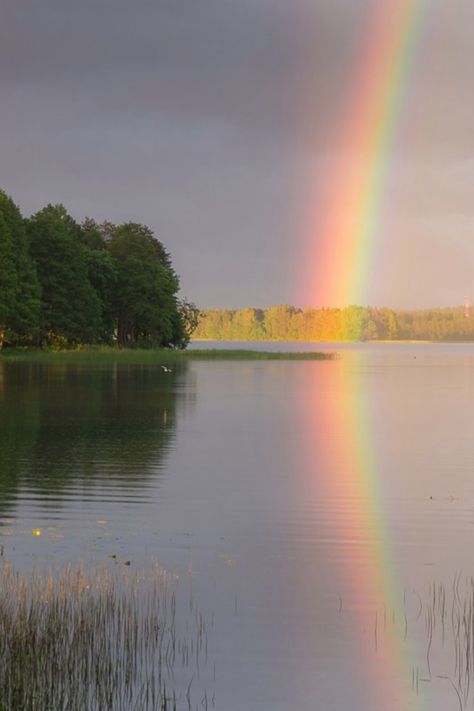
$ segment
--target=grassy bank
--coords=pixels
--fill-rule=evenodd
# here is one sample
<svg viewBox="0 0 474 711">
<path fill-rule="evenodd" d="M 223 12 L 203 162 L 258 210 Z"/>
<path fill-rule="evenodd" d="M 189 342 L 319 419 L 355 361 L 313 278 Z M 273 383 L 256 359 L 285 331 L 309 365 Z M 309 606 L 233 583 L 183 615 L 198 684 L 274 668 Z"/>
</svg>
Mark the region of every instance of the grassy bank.
<svg viewBox="0 0 474 711">
<path fill-rule="evenodd" d="M 27 350 L 11 349 L 6 349 L 0 353 L 0 360 L 11 362 L 21 361 L 50 364 L 59 363 L 84 364 L 95 365 L 113 363 L 133 365 L 170 365 L 188 361 L 201 360 L 233 360 L 237 361 L 270 360 L 331 360 L 337 356 L 333 353 L 307 352 L 278 352 L 230 349 L 228 350 L 212 349 L 177 351 L 162 349 L 120 349 L 109 347 L 92 348 L 63 351 L 49 351 L 38 349 Z"/>
</svg>

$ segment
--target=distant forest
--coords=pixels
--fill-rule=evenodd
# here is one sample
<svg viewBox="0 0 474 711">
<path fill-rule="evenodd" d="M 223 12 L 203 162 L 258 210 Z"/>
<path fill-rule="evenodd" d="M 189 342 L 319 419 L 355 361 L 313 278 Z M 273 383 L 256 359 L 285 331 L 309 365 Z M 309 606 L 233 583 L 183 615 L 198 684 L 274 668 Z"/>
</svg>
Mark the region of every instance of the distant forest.
<svg viewBox="0 0 474 711">
<path fill-rule="evenodd" d="M 99 224 L 89 218 L 79 225 L 61 205 L 49 205 L 25 220 L 10 197 L 0 190 L 0 347 L 41 346 L 56 348 L 69 348 L 84 344 L 116 344 L 120 346 L 150 346 L 185 348 L 197 320 L 198 310 L 189 302 L 178 299 L 179 279 L 172 266 L 169 253 L 146 225 L 131 223 L 117 225 L 107 222 Z"/>
<path fill-rule="evenodd" d="M 318 341 L 428 340 L 433 341 L 474 341 L 474 312 L 466 315 L 463 307 L 403 311 L 386 308 L 375 308 L 352 306 L 343 309 L 329 308 L 311 308 L 299 309 L 289 305 L 280 305 L 265 309 L 248 308 L 237 310 L 206 310 L 201 312 L 198 326 L 192 337 L 196 339 L 229 340 Z"/>
</svg>

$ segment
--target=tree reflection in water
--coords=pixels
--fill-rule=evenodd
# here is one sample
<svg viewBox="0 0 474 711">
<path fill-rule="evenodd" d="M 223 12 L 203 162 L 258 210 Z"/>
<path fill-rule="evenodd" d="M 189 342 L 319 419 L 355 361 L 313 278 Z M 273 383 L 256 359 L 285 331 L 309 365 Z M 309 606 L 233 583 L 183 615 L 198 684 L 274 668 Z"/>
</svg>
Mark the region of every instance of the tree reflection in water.
<svg viewBox="0 0 474 711">
<path fill-rule="evenodd" d="M 33 491 L 36 497 L 43 496 L 45 506 L 54 499 L 54 506 L 58 506 L 65 489 L 80 488 L 84 494 L 98 486 L 116 490 L 137 491 L 151 479 L 160 476 L 166 455 L 174 441 L 178 384 L 186 375 L 186 363 L 181 364 L 173 373 L 164 375 L 158 367 L 110 365 L 93 368 L 67 364 L 43 365 L 28 363 L 0 363 L 0 504 L 3 515 L 11 508 L 21 488 Z"/>
</svg>

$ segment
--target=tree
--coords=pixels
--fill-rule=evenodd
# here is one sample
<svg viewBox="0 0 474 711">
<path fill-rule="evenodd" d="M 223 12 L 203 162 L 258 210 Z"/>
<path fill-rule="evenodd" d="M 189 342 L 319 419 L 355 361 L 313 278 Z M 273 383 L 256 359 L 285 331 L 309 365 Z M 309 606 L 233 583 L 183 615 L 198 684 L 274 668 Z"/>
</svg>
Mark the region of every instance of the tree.
<svg viewBox="0 0 474 711">
<path fill-rule="evenodd" d="M 16 300 L 16 278 L 13 254 L 13 239 L 9 228 L 2 214 L 0 212 L 0 349 L 12 333 L 9 326 L 15 308 Z"/>
<path fill-rule="evenodd" d="M 351 305 L 342 310 L 342 336 L 344 341 L 359 341 L 363 340 L 366 327 L 367 315 L 366 310 L 362 307 L 354 305 Z"/>
<path fill-rule="evenodd" d="M 86 218 L 81 226 L 79 239 L 84 249 L 88 278 L 99 299 L 101 308 L 100 321 L 100 340 L 110 344 L 115 337 L 116 325 L 113 302 L 117 284 L 117 273 L 116 264 L 109 251 L 105 234 L 112 233 L 115 228 L 111 223 L 105 223 L 105 229 L 90 218 Z"/>
<path fill-rule="evenodd" d="M 113 305 L 117 286 L 117 271 L 115 262 L 108 251 L 90 249 L 85 248 L 85 258 L 88 278 L 100 302 L 100 317 L 99 340 L 106 343 L 111 343 L 115 336 L 116 328 L 116 323 Z"/>
<path fill-rule="evenodd" d="M 389 311 L 387 317 L 387 340 L 396 340 L 399 335 L 399 330 L 396 317 L 394 311 Z"/>
<path fill-rule="evenodd" d="M 101 324 L 101 306 L 100 301 L 88 277 L 88 267 L 85 250 L 80 240 L 81 236 L 80 228 L 68 214 L 62 205 L 48 205 L 27 221 L 27 234 L 42 290 L 41 315 L 40 321 L 41 333 L 41 342 L 49 344 L 60 343 L 66 345 L 97 342 L 100 338 Z"/>
<path fill-rule="evenodd" d="M 370 318 L 367 322 L 363 336 L 363 340 L 377 340 L 378 336 L 378 331 L 376 321 Z"/>
<path fill-rule="evenodd" d="M 170 257 L 162 244 L 154 236 L 150 229 L 142 224 L 127 223 L 117 227 L 112 235 L 109 244 L 110 253 L 116 264 L 117 280 L 113 303 L 117 327 L 117 339 L 120 346 L 146 345 L 171 346 L 179 344 L 183 337 L 182 326 L 179 320 L 177 293 L 179 286 L 179 280 L 171 265 Z"/>
<path fill-rule="evenodd" d="M 186 348 L 191 338 L 199 323 L 199 319 L 200 315 L 199 310 L 196 305 L 184 298 L 178 301 L 175 322 L 173 343 L 178 348 Z"/>
<path fill-rule="evenodd" d="M 0 190 L 0 349 L 5 341 L 11 344 L 30 343 L 34 341 L 38 330 L 40 299 L 40 290 L 34 264 L 29 253 L 24 224 L 22 217 L 18 208 L 4 192 Z"/>
<path fill-rule="evenodd" d="M 278 305 L 266 309 L 265 313 L 264 326 L 265 336 L 271 340 L 286 340 L 289 336 L 290 326 L 291 320 L 296 311 L 294 307 L 289 305 Z"/>
</svg>

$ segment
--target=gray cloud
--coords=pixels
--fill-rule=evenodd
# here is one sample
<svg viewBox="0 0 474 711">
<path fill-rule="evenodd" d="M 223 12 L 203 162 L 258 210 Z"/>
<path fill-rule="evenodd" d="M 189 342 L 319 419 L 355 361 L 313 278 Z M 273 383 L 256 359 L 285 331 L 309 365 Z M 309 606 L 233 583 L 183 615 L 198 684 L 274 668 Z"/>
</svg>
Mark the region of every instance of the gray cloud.
<svg viewBox="0 0 474 711">
<path fill-rule="evenodd" d="M 130 219 L 147 222 L 170 249 L 185 293 L 203 306 L 263 305 L 299 300 L 301 266 L 310 248 L 304 222 L 309 200 L 316 200 L 315 209 L 325 210 L 306 186 L 324 184 L 328 163 L 340 148 L 334 141 L 367 25 L 370 0 L 138 0 L 132 4 L 123 0 L 2 0 L 0 30 L 0 126 L 1 184 L 28 214 L 50 201 L 62 201 L 78 220 L 87 215 L 119 221 Z M 396 138 L 388 197 L 397 216 L 386 231 L 391 245 L 378 251 L 390 255 L 390 264 L 380 261 L 371 291 L 371 300 L 396 305 L 439 303 L 440 273 L 451 301 L 461 301 L 471 253 L 469 227 L 472 203 L 467 185 L 472 184 L 474 169 L 467 157 L 472 156 L 474 96 L 470 76 L 474 51 L 471 33 L 474 12 L 468 0 L 459 0 L 455 7 L 433 5 L 425 20 L 424 40 L 410 78 Z M 402 286 L 404 262 L 415 239 L 417 255 L 431 251 L 439 258 L 439 267 L 432 264 L 409 292 Z M 454 229 L 458 238 L 456 250 L 449 249 Z M 432 220 L 419 224 L 428 213 Z"/>
</svg>

